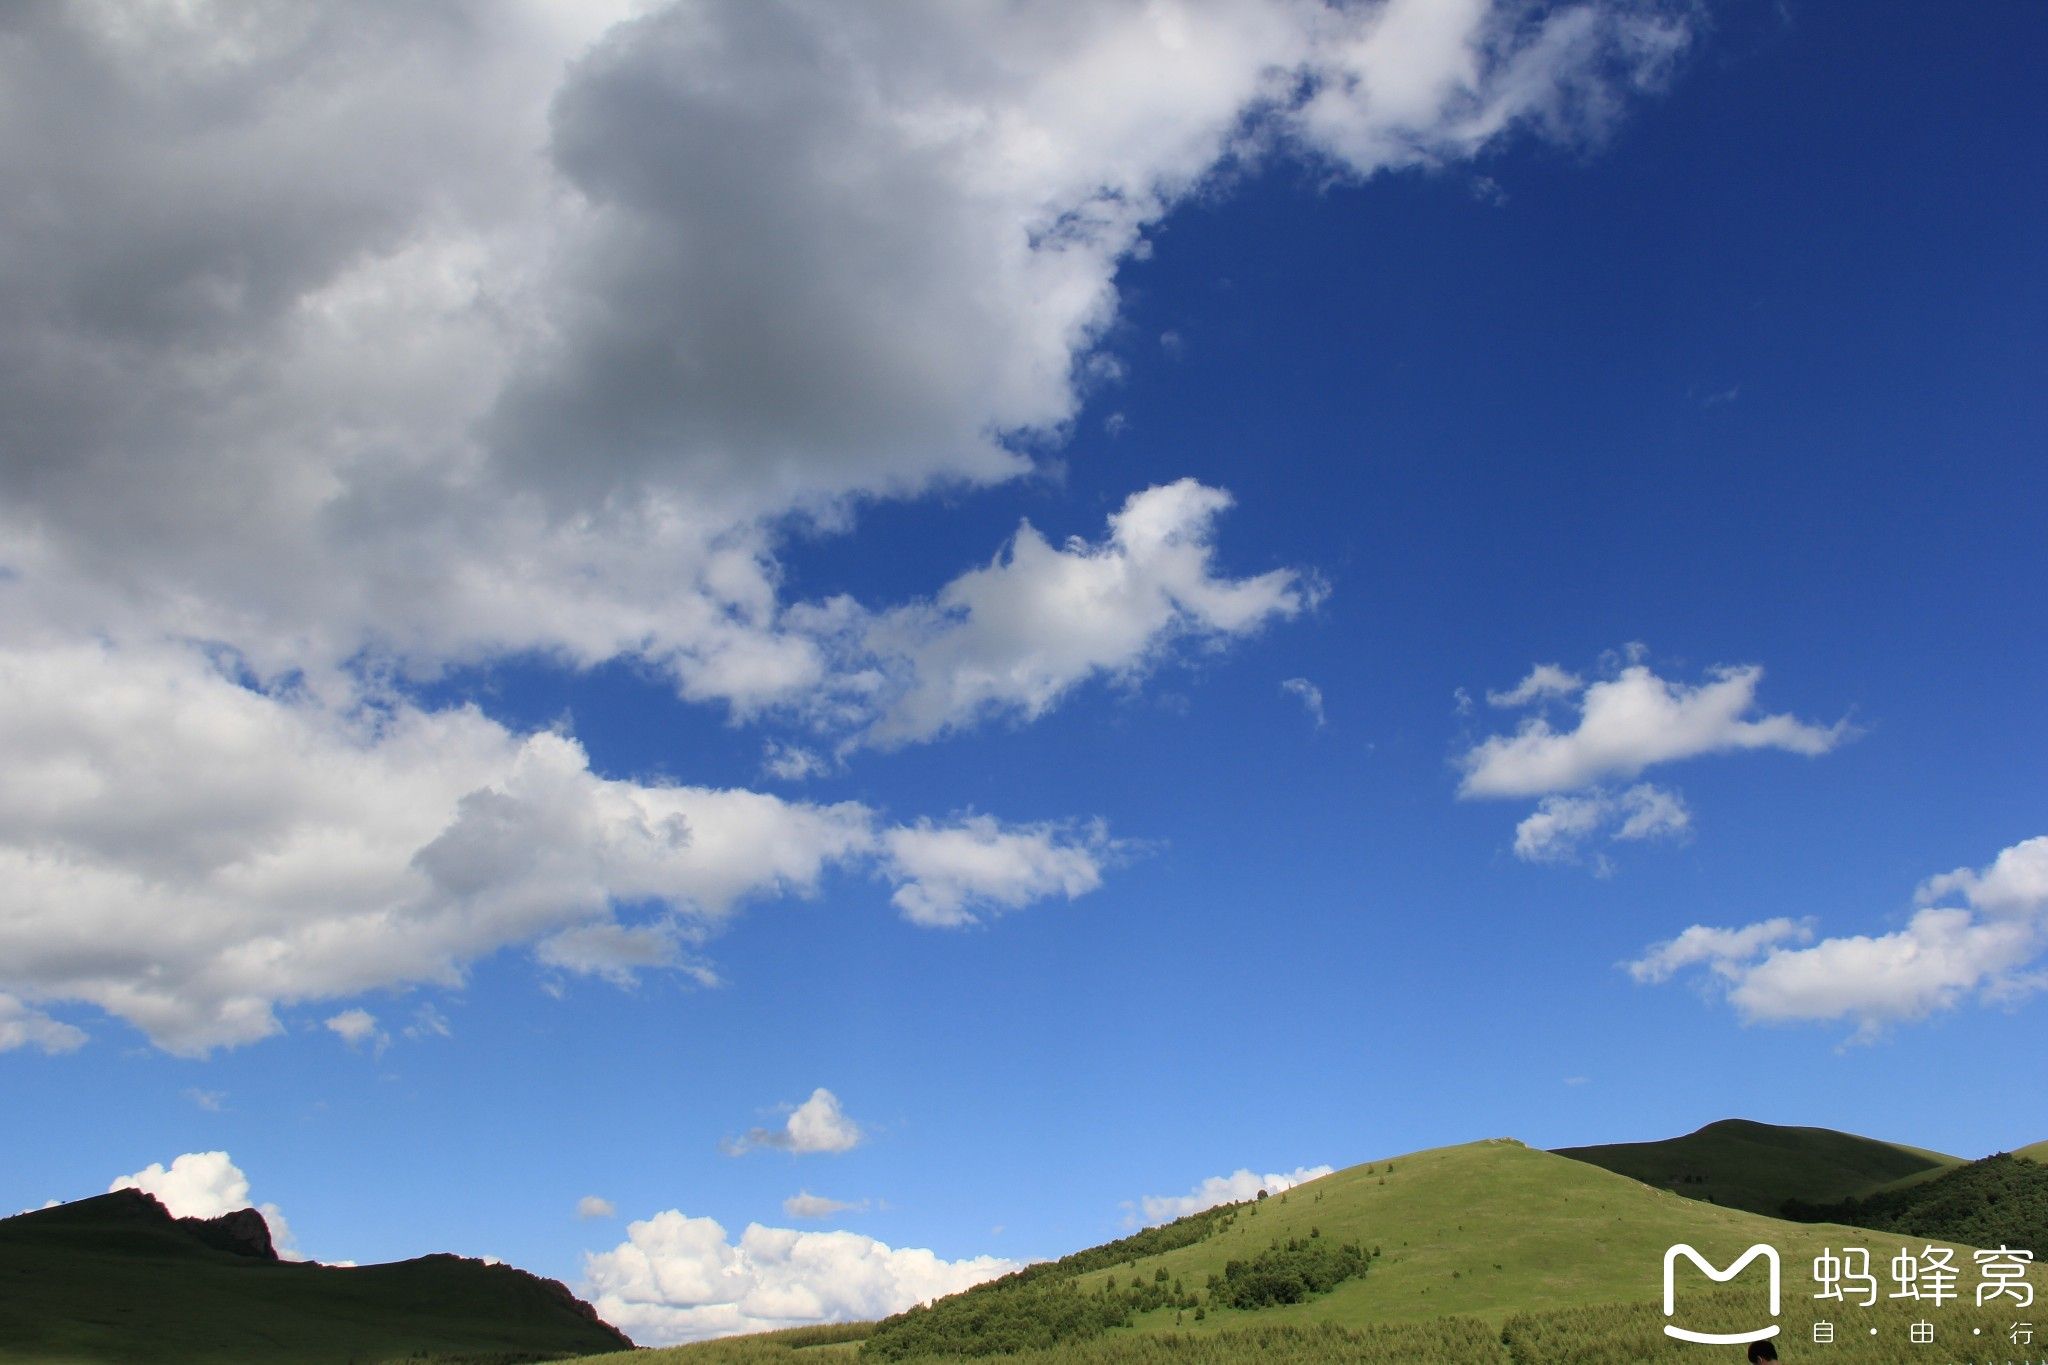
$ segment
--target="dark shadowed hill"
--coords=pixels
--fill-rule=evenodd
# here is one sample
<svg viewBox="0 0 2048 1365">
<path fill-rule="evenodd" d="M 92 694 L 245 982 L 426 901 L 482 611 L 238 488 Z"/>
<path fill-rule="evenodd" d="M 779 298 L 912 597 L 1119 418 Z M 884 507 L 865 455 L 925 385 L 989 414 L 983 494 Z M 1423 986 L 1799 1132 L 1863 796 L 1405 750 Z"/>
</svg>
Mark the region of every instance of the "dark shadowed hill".
<svg viewBox="0 0 2048 1365">
<path fill-rule="evenodd" d="M 1693 1198 L 1777 1217 L 1788 1199 L 1818 1204 L 1865 1196 L 1890 1184 L 1933 1176 L 1963 1163 L 1959 1157 L 1821 1128 L 1780 1126 L 1733 1119 L 1711 1123 L 1689 1135 L 1660 1141 L 1560 1148 L 1555 1153 Z"/>
<path fill-rule="evenodd" d="M 631 1345 L 559 1282 L 449 1254 L 368 1267 L 334 1267 L 278 1261 L 261 1215 L 247 1209 L 213 1220 L 174 1219 L 152 1196 L 127 1190 L 0 1220 L 0 1360 L 203 1362 L 250 1361 L 362 1363 L 408 1358 L 499 1363 L 555 1359 Z"/>
<path fill-rule="evenodd" d="M 2009 1154 L 1999 1154 L 1949 1170 L 1925 1181 L 1879 1191 L 1865 1198 L 1825 1204 L 1789 1201 L 1783 1214 L 1801 1221 L 1841 1223 L 1925 1239 L 1966 1242 L 1981 1247 L 2008 1246 L 2033 1250 L 2038 1258 L 2048 1256 L 2048 1166 Z"/>
</svg>

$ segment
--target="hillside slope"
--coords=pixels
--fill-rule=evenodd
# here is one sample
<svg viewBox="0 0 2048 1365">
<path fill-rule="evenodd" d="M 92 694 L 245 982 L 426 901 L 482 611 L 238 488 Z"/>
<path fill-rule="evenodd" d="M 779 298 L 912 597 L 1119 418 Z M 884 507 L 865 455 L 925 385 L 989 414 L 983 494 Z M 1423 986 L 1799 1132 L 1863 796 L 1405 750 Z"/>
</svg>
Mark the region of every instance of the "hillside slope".
<svg viewBox="0 0 2048 1365">
<path fill-rule="evenodd" d="M 1411 1321 L 1457 1314 L 1498 1322 L 1510 1314 L 1626 1301 L 1647 1302 L 1660 1296 L 1662 1255 L 1673 1243 L 1686 1242 L 1721 1264 L 1760 1240 L 1774 1243 L 1784 1256 L 1787 1288 L 1809 1272 L 1813 1256 L 1844 1230 L 1826 1225 L 1793 1223 L 1684 1199 L 1583 1162 L 1498 1139 L 1422 1152 L 1341 1171 L 1246 1208 L 1222 1233 L 1191 1246 L 1134 1263 L 1121 1278 L 1152 1279 L 1160 1268 L 1191 1286 L 1278 1240 L 1318 1235 L 1379 1250 L 1368 1273 L 1316 1299 L 1278 1311 L 1290 1319 L 1348 1324 Z M 1204 1319 L 1221 1327 L 1253 1315 L 1224 1311 Z M 1085 1290 L 1107 1273 L 1082 1277 Z"/>
<path fill-rule="evenodd" d="M 1711 1123 L 1691 1134 L 1659 1141 L 1559 1148 L 1556 1153 L 1701 1201 L 1776 1216 L 1789 1199 L 1815 1204 L 1833 1203 L 1929 1177 L 1963 1163 L 1960 1157 L 1822 1128 L 1780 1126 L 1733 1119 Z"/>
<path fill-rule="evenodd" d="M 170 1365 L 222 1361 L 349 1362 L 444 1356 L 504 1361 L 553 1359 L 620 1348 L 631 1343 L 561 1285 L 512 1268 L 449 1255 L 433 1255 L 399 1263 L 347 1268 L 280 1262 L 270 1255 L 266 1228 L 259 1243 L 249 1235 L 262 1219 L 251 1210 L 206 1223 L 174 1218 L 151 1196 L 126 1190 L 0 1220 L 0 1361 L 153 1361 Z"/>
<path fill-rule="evenodd" d="M 1700 1349 L 1669 1341 L 1661 1333 L 1662 1260 L 1667 1247 L 1684 1241 L 1721 1266 L 1760 1241 L 1782 1254 L 1785 1341 L 1809 1340 L 1814 1319 L 1825 1314 L 1877 1336 L 1838 1358 L 1861 1363 L 1920 1360 L 1926 1352 L 1904 1340 L 1918 1305 L 1883 1300 L 1869 1309 L 1815 1302 L 1812 1262 L 1824 1249 L 1862 1246 L 1881 1268 L 1899 1245 L 1863 1229 L 1794 1223 L 1684 1199 L 1592 1165 L 1497 1139 L 1354 1166 L 1269 1199 L 1230 1207 L 1037 1267 L 877 1325 L 857 1347 L 848 1328 L 823 1337 L 744 1338 L 637 1357 L 693 1365 L 786 1359 L 936 1362 L 987 1354 L 1019 1341 L 1028 1325 L 1099 1307 L 1119 1325 L 1063 1338 L 1017 1361 L 1133 1365 L 1168 1360 L 1504 1361 L 1556 1365 L 1697 1359 Z M 1366 1270 L 1302 1301 L 1245 1309 L 1222 1306 L 1208 1279 L 1274 1248 L 1308 1244 L 1359 1245 L 1370 1259 Z M 1764 1314 L 1761 1268 L 1717 1293 L 1693 1270 L 1681 1289 L 1688 1325 L 1710 1332 L 1754 1328 Z M 1952 1302 L 1939 1311 L 1948 1339 L 2006 1327 L 1997 1309 Z M 1118 1313 L 1155 1292 L 1170 1300 L 1165 1306 Z"/>
</svg>

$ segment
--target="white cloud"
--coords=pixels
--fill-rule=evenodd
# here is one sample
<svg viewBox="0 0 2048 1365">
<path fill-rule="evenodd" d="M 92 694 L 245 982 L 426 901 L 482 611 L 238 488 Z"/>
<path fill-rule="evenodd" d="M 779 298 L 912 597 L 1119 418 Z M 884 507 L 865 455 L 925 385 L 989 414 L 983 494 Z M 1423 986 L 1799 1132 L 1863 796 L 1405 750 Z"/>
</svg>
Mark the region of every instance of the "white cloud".
<svg viewBox="0 0 2048 1365">
<path fill-rule="evenodd" d="M 1144 1196 L 1138 1202 L 1139 1221 L 1147 1225 L 1169 1222 L 1223 1204 L 1255 1199 L 1260 1189 L 1274 1195 L 1333 1172 L 1331 1165 L 1298 1168 L 1291 1172 L 1258 1174 L 1244 1167 L 1228 1175 L 1207 1177 L 1186 1194 L 1174 1196 Z"/>
<path fill-rule="evenodd" d="M 884 835 L 884 872 L 899 884 L 891 899 L 909 921 L 928 926 L 957 928 L 1055 894 L 1071 899 L 1098 888 L 1105 860 L 1116 850 L 1099 821 L 1078 834 L 1050 825 L 1004 827 L 988 816 L 968 815 L 942 827 L 926 822 L 894 828 Z"/>
<path fill-rule="evenodd" d="M 727 1140 L 723 1145 L 729 1155 L 740 1155 L 757 1148 L 774 1148 L 795 1154 L 840 1153 L 853 1149 L 863 1141 L 865 1135 L 860 1125 L 845 1114 L 837 1097 L 821 1086 L 803 1103 L 792 1107 L 782 1128 L 755 1127 L 739 1138 Z"/>
<path fill-rule="evenodd" d="M 928 1250 L 893 1248 L 871 1238 L 843 1231 L 797 1231 L 750 1224 L 735 1244 L 719 1223 L 670 1210 L 628 1225 L 627 1239 L 612 1250 L 586 1255 L 584 1293 L 602 1317 L 645 1345 L 661 1345 L 799 1325 L 880 1318 L 1019 1269 L 1018 1263 L 987 1256 L 947 1262 Z"/>
<path fill-rule="evenodd" d="M 2048 946 L 2048 835 L 2008 847 L 1983 871 L 1963 869 L 1931 879 L 1921 887 L 1922 905 L 1900 929 L 1887 933 L 1826 938 L 1814 944 L 1807 925 L 1782 918 L 1738 929 L 1691 928 L 1626 967 L 1639 981 L 1660 982 L 1688 966 L 1705 965 L 1742 1019 L 1755 1022 L 1850 1020 L 1856 1024 L 1855 1040 L 1871 1041 L 1892 1024 L 1922 1019 L 1975 998 L 1989 1004 L 2011 1003 L 2048 985 L 2048 976 L 2036 968 Z M 1930 904 L 1957 893 L 1965 906 Z"/>
<path fill-rule="evenodd" d="M 832 769 L 832 764 L 814 751 L 799 745 L 771 739 L 765 744 L 762 768 L 766 775 L 785 782 L 798 782 L 829 773 Z"/>
<path fill-rule="evenodd" d="M 167 1166 L 155 1162 L 132 1174 L 118 1177 L 107 1186 L 109 1192 L 132 1188 L 154 1195 L 175 1218 L 211 1219 L 246 1208 L 256 1208 L 268 1225 L 274 1248 L 281 1259 L 294 1261 L 306 1259 L 297 1249 L 291 1228 L 279 1208 L 273 1203 L 256 1204 L 250 1197 L 251 1186 L 247 1177 L 224 1150 L 180 1154 Z"/>
<path fill-rule="evenodd" d="M 806 1190 L 785 1199 L 782 1206 L 786 1215 L 793 1218 L 822 1219 L 831 1217 L 839 1213 L 851 1211 L 865 1211 L 868 1207 L 868 1201 L 843 1201 L 813 1194 Z"/>
<path fill-rule="evenodd" d="M 1515 687 L 1504 692 L 1488 691 L 1485 696 L 1489 704 L 1498 708 L 1518 708 L 1538 701 L 1575 695 L 1585 686 L 1583 679 L 1555 664 L 1540 663 L 1533 666 L 1531 672 Z"/>
<path fill-rule="evenodd" d="M 930 738 L 998 716 L 1038 717 L 1075 686 L 1097 676 L 1134 679 L 1182 637 L 1217 642 L 1256 631 L 1273 618 L 1293 616 L 1314 600 L 1318 590 L 1289 569 L 1236 580 L 1215 574 L 1212 524 L 1231 503 L 1230 495 L 1189 479 L 1134 493 L 1110 519 L 1108 538 L 1095 546 L 1075 539 L 1057 548 L 1026 522 L 1002 558 L 952 580 L 932 602 L 904 606 L 841 628 L 855 657 L 879 679 L 878 716 L 859 736 L 859 743 L 886 747 Z"/>
<path fill-rule="evenodd" d="M 610 1200 L 594 1195 L 586 1195 L 579 1199 L 576 1208 L 576 1216 L 580 1219 L 610 1218 L 616 1216 L 616 1208 Z"/>
<path fill-rule="evenodd" d="M 533 943 L 548 966 L 622 979 L 648 967 L 694 970 L 679 946 L 750 898 L 813 892 L 827 869 L 877 855 L 872 812 L 696 786 L 599 778 L 566 736 L 515 734 L 473 710 L 409 705 L 405 689 L 448 668 L 528 655 L 573 668 L 628 657 L 741 719 L 786 708 L 859 744 L 908 744 L 995 717 L 1035 717 L 1089 678 L 1137 679 L 1178 641 L 1225 642 L 1302 608 L 1312 589 L 1288 569 L 1233 579 L 1214 567 L 1211 532 L 1228 496 L 1186 480 L 1133 494 L 1102 544 L 1054 547 L 1027 527 L 1002 559 L 908 605 L 786 602 L 778 547 L 793 525 L 846 532 L 861 500 L 1018 478 L 1073 422 L 1118 309 L 1117 271 L 1157 222 L 1225 166 L 1301 151 L 1350 176 L 1471 156 L 1516 130 L 1581 143 L 1667 63 L 1684 30 L 1637 7 L 1571 6 L 1529 24 L 1512 5 L 1237 3 L 886 7 L 740 1 L 659 7 L 458 0 L 377 12 L 200 5 L 36 7 L 17 16 L 0 54 L 0 176 L 35 213 L 10 220 L 0 265 L 0 873 L 0 1046 L 74 1047 L 80 1035 L 35 1005 L 86 1000 L 186 1053 L 270 1035 L 280 1006 L 458 977 L 477 956 Z M 1006 904 L 967 885 L 957 907 Z"/>
<path fill-rule="evenodd" d="M 1664 63 L 1683 29 L 1603 6 L 1568 7 L 1535 26 L 1487 3 L 1328 7 L 1291 0 L 1025 7 L 719 3 L 662 7 L 615 26 L 635 6 L 456 3 L 460 20 L 402 5 L 371 25 L 297 9 L 255 16 L 217 7 L 60 8 L 23 18 L 0 75 L 10 99 L 0 170 L 38 215 L 17 225 L 0 263 L 5 528 L 36 616 L 127 637 L 164 631 L 234 643 L 265 673 L 331 669 L 365 650 L 421 667 L 533 649 L 583 663 L 634 654 L 670 672 L 683 694 L 751 710 L 821 681 L 815 645 L 781 626 L 771 524 L 787 512 L 837 515 L 842 499 L 1010 479 L 1031 468 L 1015 437 L 1058 439 L 1074 416 L 1117 308 L 1116 270 L 1167 212 L 1229 162 L 1300 149 L 1351 175 L 1467 157 L 1518 127 L 1577 142 Z"/>
<path fill-rule="evenodd" d="M 223 1112 L 228 1092 L 217 1090 L 209 1090 L 193 1087 L 184 1091 L 185 1096 L 201 1109 L 210 1112 Z"/>
<path fill-rule="evenodd" d="M 76 1027 L 52 1018 L 48 1015 L 27 1005 L 12 995 L 0 992 L 0 1053 L 33 1045 L 48 1055 L 76 1050 L 87 1041 L 87 1035 Z"/>
<path fill-rule="evenodd" d="M 1578 723 L 1571 731 L 1556 731 L 1542 716 L 1528 718 L 1513 736 L 1490 736 L 1463 755 L 1460 794 L 1469 797 L 1533 796 L 1580 789 L 1607 778 L 1631 778 L 1649 766 L 1711 753 L 1774 748 L 1808 756 L 1828 752 L 1849 734 L 1845 722 L 1825 727 L 1803 722 L 1787 714 L 1751 716 L 1763 669 L 1754 665 L 1710 669 L 1707 682 L 1691 685 L 1663 680 L 1642 664 L 1629 664 L 1613 677 L 1588 684 L 1580 697 Z"/>
<path fill-rule="evenodd" d="M 368 1042 L 381 1049 L 388 1041 L 388 1035 L 379 1027 L 376 1017 L 368 1011 L 360 1008 L 352 1008 L 331 1016 L 324 1021 L 324 1026 L 352 1047 L 358 1047 Z"/>
<path fill-rule="evenodd" d="M 1785 942 L 1808 943 L 1813 937 L 1811 921 L 1781 917 L 1735 929 L 1693 925 L 1671 940 L 1652 946 L 1643 957 L 1624 965 L 1637 982 L 1660 983 L 1689 967 L 1705 965 L 1721 976 L 1738 976 L 1744 963 Z"/>
<path fill-rule="evenodd" d="M 1326 719 L 1323 695 L 1320 688 L 1306 678 L 1289 678 L 1280 683 L 1282 691 L 1298 698 L 1314 721 L 1317 728 L 1323 728 L 1326 724 Z"/>
<path fill-rule="evenodd" d="M 752 898 L 814 894 L 830 867 L 884 865 L 909 888 L 919 884 L 884 845 L 889 831 L 865 805 L 796 803 L 760 793 L 598 778 L 574 739 L 550 732 L 519 736 L 469 708 L 426 712 L 399 700 L 337 708 L 308 691 L 253 691 L 189 647 L 126 652 L 89 644 L 0 656 L 0 874 L 11 891 L 0 917 L 0 988 L 30 1000 L 84 1000 L 134 1024 L 163 1047 L 192 1054 L 273 1034 L 278 1005 L 343 998 L 391 985 L 458 982 L 468 961 L 506 947 L 532 943 L 544 965 L 620 978 L 653 966 L 706 978 L 709 970 L 683 950 Z M 933 896 L 998 894 L 932 866 Z M 622 922 L 618 905 L 655 906 L 644 921 Z M 1003 837 L 1002 827 L 978 817 L 974 837 Z M 72 1036 L 55 1025 L 38 1036 L 60 1044 Z"/>
<path fill-rule="evenodd" d="M 1979 871 L 1964 867 L 1929 879 L 1919 890 L 1916 899 L 1923 904 L 1931 904 L 1947 896 L 1958 895 L 1975 908 L 1988 912 L 2028 914 L 2048 905 L 2048 837 L 2035 837 L 2003 850 L 1988 868 Z"/>
<path fill-rule="evenodd" d="M 1513 851 L 1523 860 L 1539 862 L 1576 862 L 1585 843 L 1600 834 L 1612 840 L 1632 841 L 1680 836 L 1690 828 L 1691 815 L 1680 794 L 1641 782 L 1618 793 L 1599 788 L 1582 795 L 1551 795 L 1541 799 L 1536 810 L 1517 824 Z"/>
<path fill-rule="evenodd" d="M 1310 64 L 1316 78 L 1310 96 L 1291 116 L 1308 137 L 1356 170 L 1408 165 L 1439 165 L 1470 155 L 1506 130 L 1520 124 L 1562 139 L 1598 140 L 1617 117 L 1622 91 L 1654 87 L 1688 39 L 1682 16 L 1645 7 L 1566 5 L 1533 22 L 1527 13 L 1477 0 L 1394 0 L 1386 5 L 1353 7 L 1322 18 L 1327 27 Z"/>
</svg>

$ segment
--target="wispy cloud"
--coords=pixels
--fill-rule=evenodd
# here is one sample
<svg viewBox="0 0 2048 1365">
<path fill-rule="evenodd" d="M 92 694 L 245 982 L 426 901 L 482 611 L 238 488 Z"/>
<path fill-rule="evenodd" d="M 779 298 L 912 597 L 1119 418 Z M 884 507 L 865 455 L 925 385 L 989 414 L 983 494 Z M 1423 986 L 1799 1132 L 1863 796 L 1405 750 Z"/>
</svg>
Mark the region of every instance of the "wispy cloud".
<svg viewBox="0 0 2048 1365">
<path fill-rule="evenodd" d="M 1306 678 L 1297 677 L 1283 680 L 1280 686 L 1282 691 L 1297 698 L 1311 717 L 1318 729 L 1326 727 L 1326 718 L 1323 693 L 1318 686 Z"/>
</svg>

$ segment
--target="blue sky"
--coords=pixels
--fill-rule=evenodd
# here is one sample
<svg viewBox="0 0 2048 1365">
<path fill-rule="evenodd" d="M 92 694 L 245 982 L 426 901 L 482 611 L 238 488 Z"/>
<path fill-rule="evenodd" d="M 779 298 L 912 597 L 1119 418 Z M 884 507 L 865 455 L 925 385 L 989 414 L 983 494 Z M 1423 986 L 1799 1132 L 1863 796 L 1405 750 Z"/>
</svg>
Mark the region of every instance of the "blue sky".
<svg viewBox="0 0 2048 1365">
<path fill-rule="evenodd" d="M 1727 1115 L 1827 1126 L 1976 1155 L 2048 1137 L 2035 1048 L 2048 933 L 2041 355 L 2047 306 L 2039 7 L 1295 5 L 1037 15 L 721 5 L 546 11 L 235 26 L 204 10 L 103 30 L 82 13 L 10 20 L 11 98 L 72 144 L 58 165 L 11 119 L 0 153 L 42 209 L 7 231 L 0 625 L 11 776 L 0 780 L 0 1084 L 15 1115 L 0 1200 L 23 1209 L 204 1152 L 158 1184 L 197 1211 L 230 1196 L 277 1206 L 306 1254 L 368 1263 L 442 1249 L 496 1256 L 579 1285 L 642 1342 L 877 1310 L 1106 1238 L 1212 1177 L 1279 1175 L 1505 1133 L 1541 1146 L 1665 1137 Z M 761 1225 L 828 1237 L 806 1271 Z"/>
</svg>

